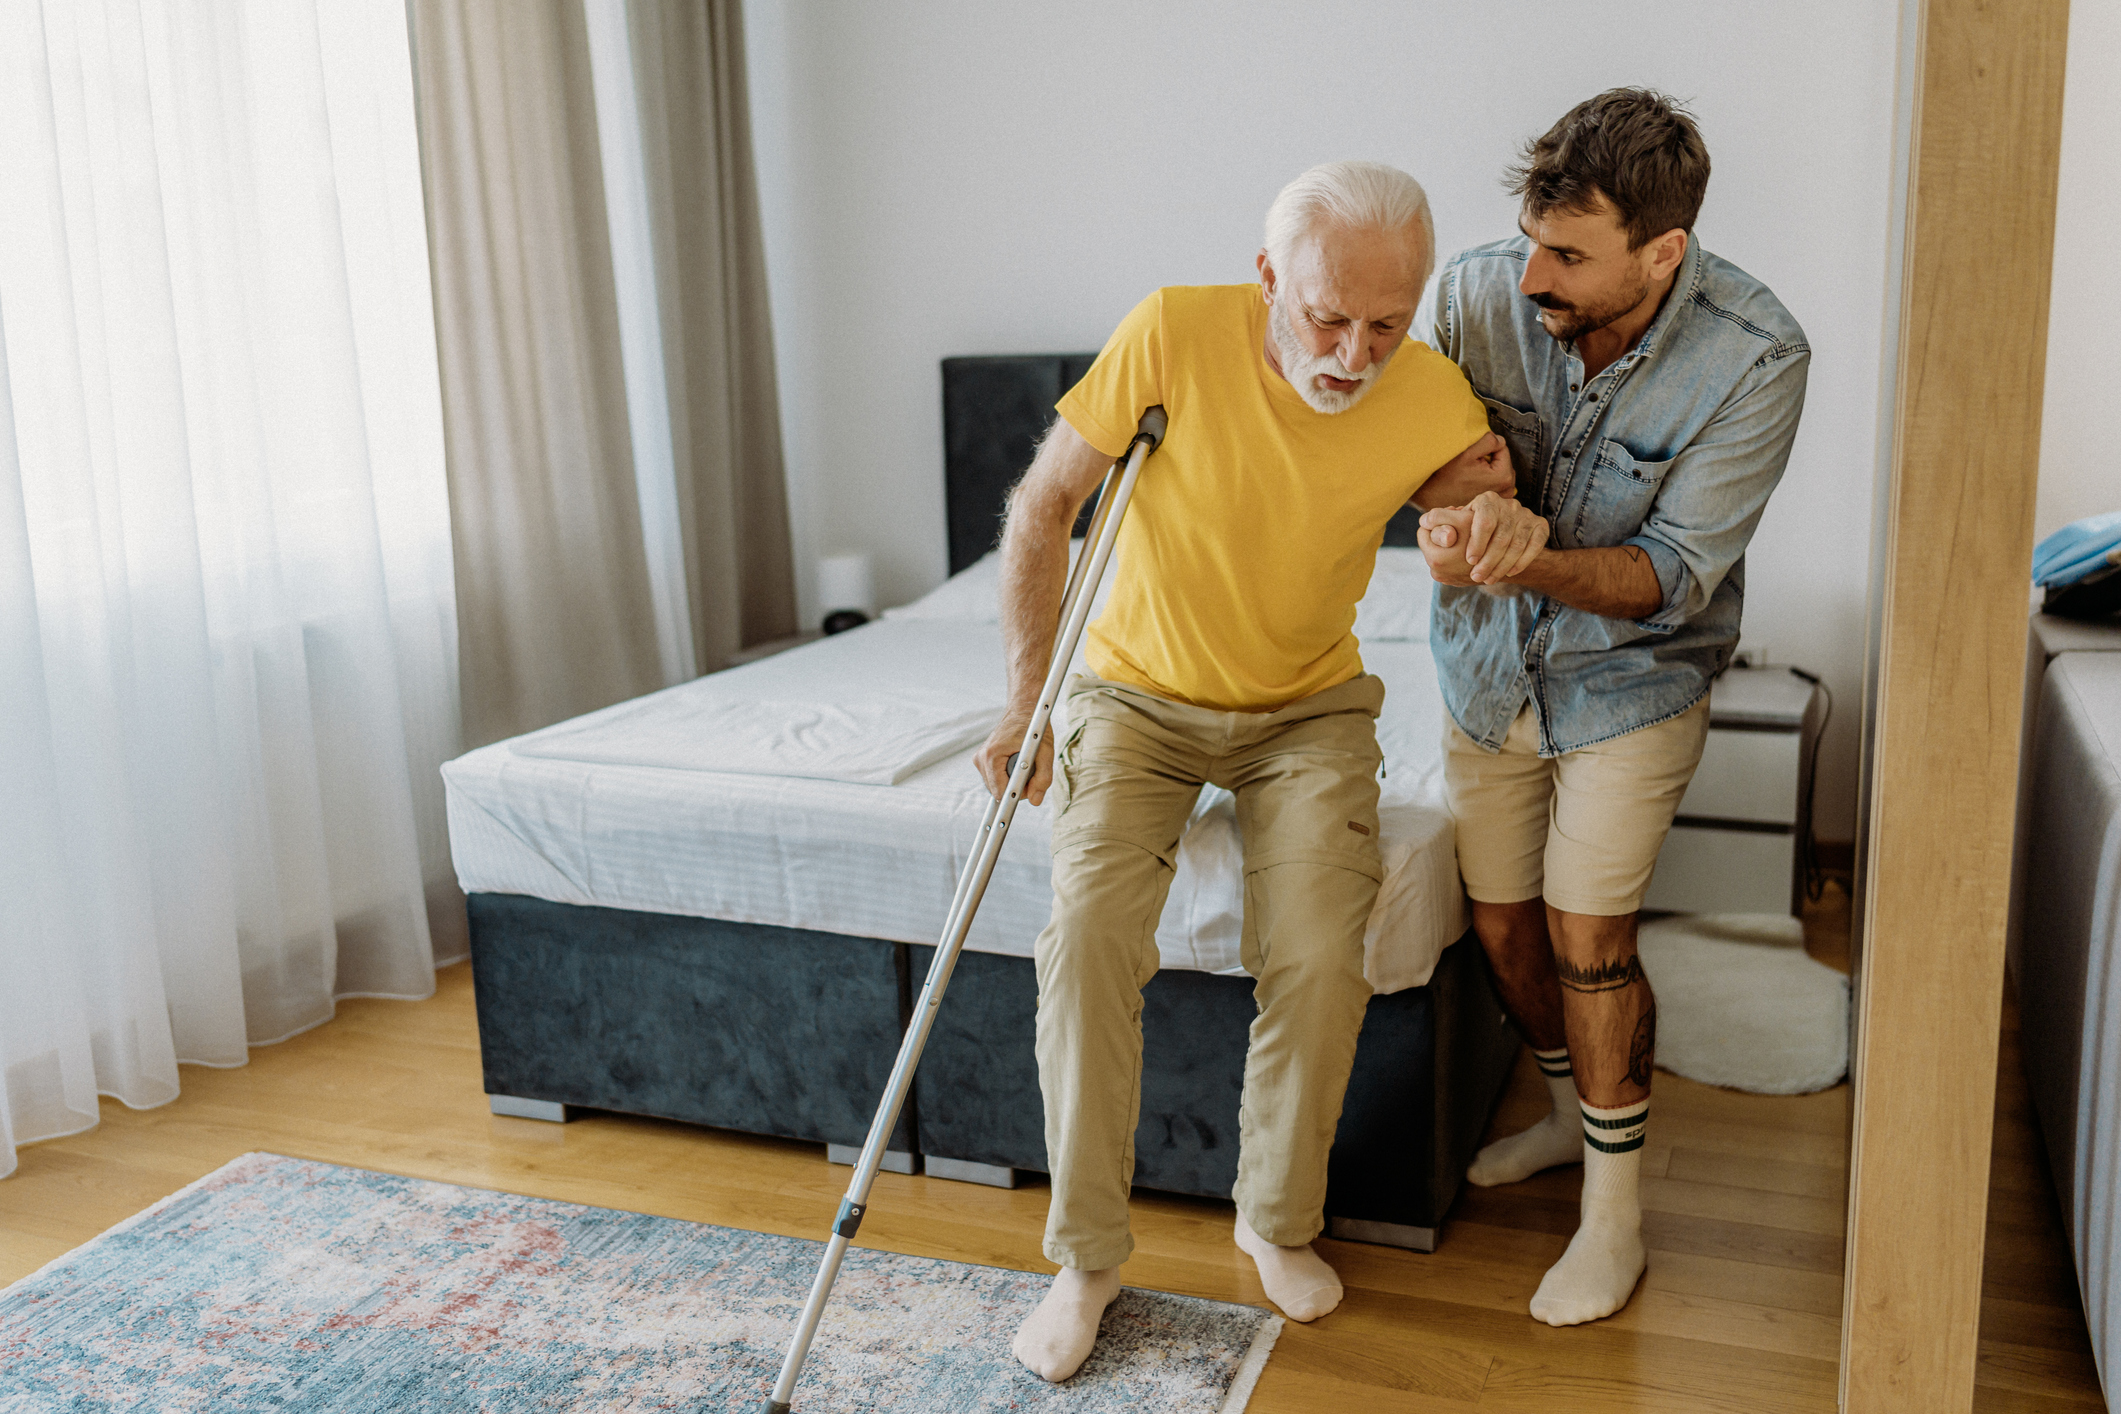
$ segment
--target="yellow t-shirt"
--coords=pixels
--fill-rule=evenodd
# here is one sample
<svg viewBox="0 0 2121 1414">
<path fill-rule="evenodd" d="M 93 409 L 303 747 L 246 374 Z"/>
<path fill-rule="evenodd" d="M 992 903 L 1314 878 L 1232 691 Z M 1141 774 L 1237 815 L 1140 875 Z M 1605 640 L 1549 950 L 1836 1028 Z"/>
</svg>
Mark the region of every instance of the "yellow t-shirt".
<svg viewBox="0 0 2121 1414">
<path fill-rule="evenodd" d="M 1121 323 L 1088 373 L 1057 405 L 1061 416 L 1096 449 L 1116 458 L 1125 451 L 1146 408 L 1161 403 L 1170 418 L 1166 440 L 1142 468 L 1120 537 L 1117 571 L 1108 606 L 1088 630 L 1087 662 L 1100 677 L 1141 687 L 1170 700 L 1222 710 L 1267 711 L 1359 676 L 1363 670 L 1352 625 L 1388 521 L 1434 471 L 1488 432 L 1485 410 L 1456 364 L 1416 340 L 1401 347 L 1374 386 L 1345 413 L 1318 413 L 1264 360 L 1267 314 L 1257 284 L 1164 288 L 1146 298 Z"/>
</svg>

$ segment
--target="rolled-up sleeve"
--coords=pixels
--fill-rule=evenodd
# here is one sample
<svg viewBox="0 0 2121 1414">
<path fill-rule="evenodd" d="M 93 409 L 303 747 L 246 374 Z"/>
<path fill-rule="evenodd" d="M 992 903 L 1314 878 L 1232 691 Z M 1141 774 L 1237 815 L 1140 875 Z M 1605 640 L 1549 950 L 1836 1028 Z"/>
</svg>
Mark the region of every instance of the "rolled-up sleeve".
<svg viewBox="0 0 2121 1414">
<path fill-rule="evenodd" d="M 1705 609 L 1726 575 L 1743 554 L 1786 467 L 1802 411 L 1810 350 L 1801 345 L 1763 359 L 1751 369 L 1716 415 L 1672 462 L 1642 528 L 1623 544 L 1642 547 L 1656 570 L 1663 596 L 1661 607 L 1637 626 L 1655 632 L 1671 632 Z"/>
</svg>

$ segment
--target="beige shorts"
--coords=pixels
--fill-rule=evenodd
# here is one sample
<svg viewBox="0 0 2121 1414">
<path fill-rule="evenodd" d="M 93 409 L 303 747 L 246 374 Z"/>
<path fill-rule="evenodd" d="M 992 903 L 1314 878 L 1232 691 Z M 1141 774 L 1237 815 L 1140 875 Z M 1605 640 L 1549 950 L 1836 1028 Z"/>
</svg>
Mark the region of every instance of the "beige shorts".
<svg viewBox="0 0 2121 1414">
<path fill-rule="evenodd" d="M 1469 894 L 1476 902 L 1513 903 L 1541 897 L 1564 912 L 1608 917 L 1638 911 L 1658 855 L 1703 751 L 1710 716 L 1707 696 L 1677 717 L 1551 759 L 1538 756 L 1537 718 L 1529 705 L 1519 713 L 1499 753 L 1488 753 L 1445 716 L 1444 767 L 1446 798 L 1456 823 L 1458 861 Z"/>
</svg>

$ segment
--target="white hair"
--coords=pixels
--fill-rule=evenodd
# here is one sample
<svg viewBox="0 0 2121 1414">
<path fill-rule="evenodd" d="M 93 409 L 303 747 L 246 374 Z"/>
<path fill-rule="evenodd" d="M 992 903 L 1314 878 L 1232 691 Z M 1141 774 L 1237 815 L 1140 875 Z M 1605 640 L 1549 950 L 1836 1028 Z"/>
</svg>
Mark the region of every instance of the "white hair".
<svg viewBox="0 0 2121 1414">
<path fill-rule="evenodd" d="M 1348 229 L 1371 229 L 1392 232 L 1418 227 L 1423 247 L 1417 288 L 1425 288 L 1435 261 L 1435 233 L 1429 202 L 1423 187 L 1408 173 L 1383 163 L 1352 160 L 1320 164 L 1301 174 L 1281 190 L 1266 213 L 1264 246 L 1271 266 L 1285 275 L 1296 243 L 1323 220 Z"/>
</svg>

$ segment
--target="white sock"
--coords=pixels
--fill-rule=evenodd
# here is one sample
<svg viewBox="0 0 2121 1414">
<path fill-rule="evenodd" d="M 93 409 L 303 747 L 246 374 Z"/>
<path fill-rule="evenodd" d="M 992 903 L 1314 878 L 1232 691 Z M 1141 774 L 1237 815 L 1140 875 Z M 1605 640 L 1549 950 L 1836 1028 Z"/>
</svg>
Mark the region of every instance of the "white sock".
<svg viewBox="0 0 2121 1414">
<path fill-rule="evenodd" d="M 1553 1326 L 1573 1325 L 1609 1316 L 1626 1304 L 1647 1263 L 1641 1239 L 1640 1170 L 1649 1100 L 1635 1104 L 1610 1110 L 1581 1104 L 1585 1172 L 1578 1230 L 1561 1260 L 1548 1271 L 1530 1304 L 1531 1315 Z"/>
<path fill-rule="evenodd" d="M 1301 1322 L 1312 1322 L 1335 1309 L 1343 1297 L 1343 1286 L 1331 1268 L 1309 1245 L 1290 1247 L 1273 1245 L 1257 1234 L 1239 1211 L 1234 1226 L 1235 1243 L 1254 1259 L 1267 1295 L 1288 1318 Z"/>
<path fill-rule="evenodd" d="M 1518 1182 L 1544 1169 L 1581 1161 L 1583 1154 L 1581 1113 L 1566 1046 L 1552 1050 L 1533 1050 L 1553 1102 L 1549 1114 L 1528 1129 L 1495 1142 L 1480 1150 L 1467 1173 L 1468 1182 L 1484 1187 Z"/>
<path fill-rule="evenodd" d="M 1091 1353 L 1104 1311 L 1121 1291 L 1118 1267 L 1086 1272 L 1062 1267 L 1046 1295 L 1012 1340 L 1012 1352 L 1019 1361 L 1046 1380 L 1057 1383 L 1072 1377 Z"/>
</svg>

